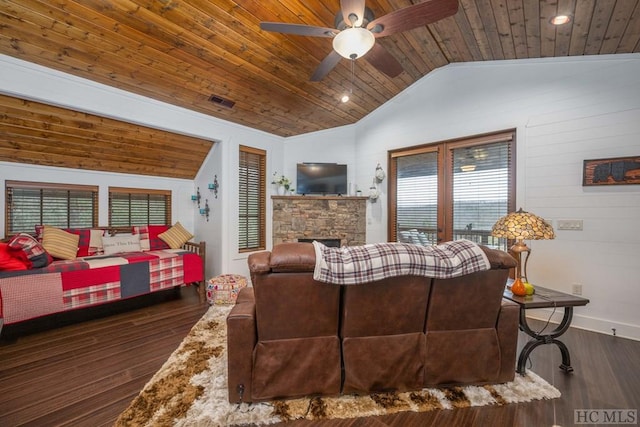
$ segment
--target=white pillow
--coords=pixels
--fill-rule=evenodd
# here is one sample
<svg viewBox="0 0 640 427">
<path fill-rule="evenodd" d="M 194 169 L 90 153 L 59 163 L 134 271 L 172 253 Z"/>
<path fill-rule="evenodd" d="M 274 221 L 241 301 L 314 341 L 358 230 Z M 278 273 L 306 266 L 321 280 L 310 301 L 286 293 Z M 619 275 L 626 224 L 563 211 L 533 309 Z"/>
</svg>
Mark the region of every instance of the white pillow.
<svg viewBox="0 0 640 427">
<path fill-rule="evenodd" d="M 102 236 L 102 243 L 104 251 L 104 255 L 110 255 L 118 253 L 135 252 L 141 251 L 140 242 L 140 235 L 117 235 L 115 236 Z"/>
</svg>

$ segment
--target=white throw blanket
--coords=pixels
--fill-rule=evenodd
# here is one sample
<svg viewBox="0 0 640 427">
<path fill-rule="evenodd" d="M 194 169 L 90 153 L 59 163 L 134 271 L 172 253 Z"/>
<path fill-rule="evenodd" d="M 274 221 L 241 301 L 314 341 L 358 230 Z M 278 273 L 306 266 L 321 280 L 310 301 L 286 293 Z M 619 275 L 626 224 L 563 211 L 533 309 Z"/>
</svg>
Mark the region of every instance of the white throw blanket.
<svg viewBox="0 0 640 427">
<path fill-rule="evenodd" d="M 438 278 L 451 278 L 490 269 L 490 263 L 482 249 L 475 243 L 468 240 L 459 240 L 434 246 L 422 246 L 405 243 L 380 243 L 338 248 L 328 247 L 316 241 L 313 242 L 316 256 L 316 263 L 314 271 L 314 279 L 322 282 L 347 285 L 372 282 L 391 277 L 410 275 Z"/>
</svg>

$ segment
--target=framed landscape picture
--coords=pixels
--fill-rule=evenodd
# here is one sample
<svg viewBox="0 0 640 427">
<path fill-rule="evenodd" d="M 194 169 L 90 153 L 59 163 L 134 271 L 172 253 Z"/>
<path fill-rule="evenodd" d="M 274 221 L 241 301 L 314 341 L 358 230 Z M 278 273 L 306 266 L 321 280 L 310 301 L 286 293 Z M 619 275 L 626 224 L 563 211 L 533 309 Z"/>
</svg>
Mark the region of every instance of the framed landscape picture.
<svg viewBox="0 0 640 427">
<path fill-rule="evenodd" d="M 583 173 L 583 186 L 610 185 L 640 184 L 640 156 L 634 156 L 630 157 L 624 157 L 604 159 L 600 159 L 584 160 Z"/>
</svg>

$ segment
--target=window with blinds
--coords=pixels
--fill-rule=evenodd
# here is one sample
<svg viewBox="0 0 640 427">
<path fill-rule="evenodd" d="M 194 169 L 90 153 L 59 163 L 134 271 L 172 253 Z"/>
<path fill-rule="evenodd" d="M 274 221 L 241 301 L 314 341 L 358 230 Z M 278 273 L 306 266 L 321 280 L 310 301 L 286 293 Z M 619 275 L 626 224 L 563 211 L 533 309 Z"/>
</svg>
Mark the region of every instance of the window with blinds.
<svg viewBox="0 0 640 427">
<path fill-rule="evenodd" d="M 266 249 L 266 151 L 240 145 L 239 154 L 239 186 L 238 243 L 240 252 Z"/>
<path fill-rule="evenodd" d="M 98 187 L 94 186 L 12 181 L 6 181 L 5 185 L 6 209 L 5 236 L 22 232 L 29 233 L 35 233 L 35 225 L 48 225 L 63 228 L 75 228 L 94 227 L 98 225 Z"/>
<path fill-rule="evenodd" d="M 438 151 L 432 151 L 397 158 L 396 199 L 396 233 L 398 237 L 398 241 L 412 243 L 418 242 L 422 244 L 437 244 L 438 208 Z"/>
<path fill-rule="evenodd" d="M 109 187 L 109 225 L 113 227 L 122 226 L 138 226 L 151 224 L 158 225 L 171 225 L 171 190 L 165 190 L 139 189 L 131 188 Z"/>
<path fill-rule="evenodd" d="M 465 239 L 496 248 L 506 249 L 506 241 L 491 237 L 491 228 L 499 218 L 514 210 L 515 200 L 515 171 L 514 165 L 515 131 L 502 132 L 391 151 L 389 155 L 390 186 L 389 191 L 389 240 L 428 245 L 450 240 Z"/>
<path fill-rule="evenodd" d="M 498 248 L 505 249 L 503 242 L 491 236 L 491 229 L 495 222 L 510 211 L 510 142 L 498 142 L 469 147 L 452 149 L 450 157 L 452 174 L 452 208 L 453 240 L 466 239 L 482 244 Z"/>
</svg>

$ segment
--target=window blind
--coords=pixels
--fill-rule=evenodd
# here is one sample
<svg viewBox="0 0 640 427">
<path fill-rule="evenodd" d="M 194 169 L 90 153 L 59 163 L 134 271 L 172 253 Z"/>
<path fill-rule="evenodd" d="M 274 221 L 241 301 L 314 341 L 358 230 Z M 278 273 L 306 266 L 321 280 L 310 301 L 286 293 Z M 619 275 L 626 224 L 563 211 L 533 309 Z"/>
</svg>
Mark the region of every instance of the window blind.
<svg viewBox="0 0 640 427">
<path fill-rule="evenodd" d="M 453 199 L 453 239 L 460 239 L 464 238 L 482 244 L 504 248 L 504 243 L 490 235 L 493 224 L 501 217 L 509 212 L 511 156 L 509 142 L 500 142 L 463 148 L 453 148 L 451 158 L 453 175 L 452 179 Z"/>
<path fill-rule="evenodd" d="M 30 233 L 35 233 L 35 225 L 48 225 L 63 228 L 80 228 L 97 226 L 98 220 L 98 186 L 90 186 L 11 181 L 7 181 L 5 186 L 6 206 L 5 236 L 21 232 Z"/>
<path fill-rule="evenodd" d="M 156 190 L 134 189 L 111 187 L 109 189 L 109 226 L 136 226 L 151 224 L 171 225 L 171 191 L 167 190 Z"/>
<path fill-rule="evenodd" d="M 266 245 L 266 152 L 241 145 L 239 153 L 239 190 L 238 239 L 239 251 L 264 250 Z"/>
<path fill-rule="evenodd" d="M 438 151 L 431 151 L 397 158 L 397 175 L 396 222 L 397 228 L 396 232 L 397 240 L 409 243 L 436 244 L 438 239 L 436 233 L 438 217 Z"/>
</svg>

